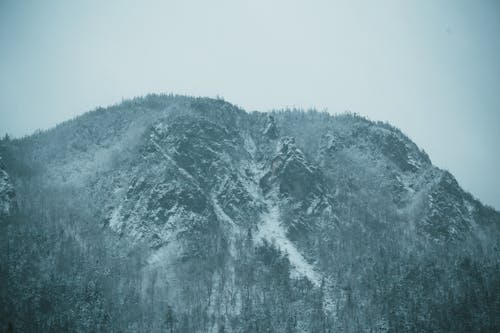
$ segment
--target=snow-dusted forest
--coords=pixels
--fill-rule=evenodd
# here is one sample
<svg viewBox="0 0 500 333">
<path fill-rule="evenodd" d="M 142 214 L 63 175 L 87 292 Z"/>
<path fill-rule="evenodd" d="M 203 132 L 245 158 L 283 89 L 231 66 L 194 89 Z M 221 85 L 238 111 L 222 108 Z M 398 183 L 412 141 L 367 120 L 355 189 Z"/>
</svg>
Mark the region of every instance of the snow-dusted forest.
<svg viewBox="0 0 500 333">
<path fill-rule="evenodd" d="M 484 205 L 462 189 L 451 174 L 432 165 L 430 157 L 399 130 L 386 123 L 373 122 L 354 114 L 333 115 L 312 110 L 281 110 L 249 113 L 221 99 L 196 98 L 173 95 L 149 95 L 106 108 L 99 108 L 49 130 L 14 139 L 6 137 L 0 141 L 0 328 L 23 332 L 491 332 L 500 331 L 500 213 Z"/>
</svg>

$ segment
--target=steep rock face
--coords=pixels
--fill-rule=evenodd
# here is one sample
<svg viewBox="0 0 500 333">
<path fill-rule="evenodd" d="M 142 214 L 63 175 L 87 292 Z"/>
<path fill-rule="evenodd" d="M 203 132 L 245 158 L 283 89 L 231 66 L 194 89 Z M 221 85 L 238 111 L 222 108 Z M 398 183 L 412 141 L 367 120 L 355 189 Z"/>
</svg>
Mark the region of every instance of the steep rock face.
<svg viewBox="0 0 500 333">
<path fill-rule="evenodd" d="M 472 225 L 478 222 L 483 223 L 480 219 L 474 219 L 475 201 L 462 190 L 455 179 L 449 172 L 444 171 L 430 188 L 427 195 L 427 205 L 426 214 L 424 218 L 420 220 L 423 229 L 430 234 L 437 238 L 446 238 L 461 237 L 464 233 L 470 229 Z"/>
<path fill-rule="evenodd" d="M 279 131 L 277 127 L 273 116 L 269 116 L 268 119 L 268 120 L 262 133 L 267 137 L 270 139 L 274 140 L 279 138 Z"/>
<path fill-rule="evenodd" d="M 58 146 L 57 155 L 41 147 L 55 137 L 57 145 L 67 142 L 62 139 L 74 124 L 70 123 L 54 130 L 54 134 L 39 135 L 20 144 L 27 158 L 19 157 L 20 162 L 35 160 L 44 163 L 47 181 L 61 181 L 65 183 L 90 183 L 106 215 L 102 220 L 119 234 L 149 241 L 155 247 L 165 244 L 189 225 L 205 225 L 227 219 L 244 229 L 257 229 L 262 213 L 269 210 L 266 200 L 278 204 L 288 236 L 310 249 L 310 232 L 347 224 L 370 220 L 364 227 L 375 228 L 393 221 L 396 216 L 435 239 L 457 238 L 485 216 L 491 216 L 477 201 L 462 191 L 452 176 L 432 166 L 429 157 L 399 131 L 386 124 L 374 123 L 355 116 L 331 117 L 312 112 L 310 121 L 303 121 L 305 115 L 300 113 L 248 114 L 226 102 L 217 100 L 162 97 L 151 96 L 147 102 L 125 102 L 124 109 L 132 108 L 136 111 L 110 110 L 100 109 L 78 120 L 79 139 L 64 147 Z M 14 196 L 3 170 L 5 187 L 4 197 Z M 90 124 L 96 122 L 109 124 L 105 131 L 98 131 Z M 112 126 L 113 111 L 121 121 Z M 11 201 L 4 200 L 5 210 Z"/>
<path fill-rule="evenodd" d="M 495 247 L 500 215 L 462 190 L 452 175 L 433 166 L 428 156 L 396 128 L 352 115 L 333 116 L 317 112 L 287 111 L 247 113 L 225 101 L 177 96 L 149 96 L 106 109 L 99 109 L 48 131 L 0 147 L 8 158 L 6 170 L 0 168 L 0 200 L 2 212 L 12 211 L 14 194 L 11 180 L 17 185 L 28 225 L 36 226 L 34 233 L 67 237 L 52 248 L 40 250 L 57 258 L 63 248 L 76 243 L 69 253 L 81 253 L 83 259 L 93 247 L 108 261 L 87 264 L 97 276 L 91 289 L 104 280 L 121 291 L 113 294 L 98 290 L 112 301 L 130 304 L 131 312 L 115 311 L 100 298 L 94 305 L 100 313 L 88 322 L 113 314 L 125 324 L 121 326 L 84 327 L 78 330 L 162 331 L 174 328 L 190 332 L 224 331 L 321 331 L 325 326 L 340 331 L 362 331 L 447 330 L 443 327 L 425 326 L 444 306 L 430 289 L 451 295 L 447 303 L 466 300 L 442 282 L 452 278 L 467 286 L 472 280 L 462 281 L 459 272 L 475 270 L 474 264 L 447 266 L 479 259 L 468 253 L 461 258 L 461 247 L 480 248 L 486 253 Z M 487 277 L 495 276 L 495 258 L 481 266 Z M 62 263 L 47 262 L 52 271 L 66 272 Z M 460 255 L 450 260 L 442 249 L 448 246 Z M 495 279 L 480 284 L 490 296 Z M 30 221 L 38 219 L 51 226 L 45 231 Z M 119 265 L 113 279 L 106 266 Z M 166 324 L 165 313 L 178 318 Z M 45 266 L 38 275 L 47 277 Z M 432 266 L 438 262 L 447 269 Z M 18 296 L 25 294 L 22 284 Z M 438 316 L 454 316 L 447 312 Z"/>
<path fill-rule="evenodd" d="M 286 224 L 289 232 L 293 238 L 300 238 L 299 235 L 304 234 L 308 231 L 317 229 L 318 218 L 330 223 L 336 223 L 333 219 L 333 205 L 331 196 L 326 185 L 326 179 L 322 174 L 318 167 L 307 161 L 301 150 L 296 146 L 294 138 L 286 137 L 279 142 L 276 154 L 270 161 L 269 171 L 260 179 L 260 185 L 266 195 L 274 191 L 281 204 L 282 210 L 286 212 L 285 217 Z"/>
<path fill-rule="evenodd" d="M 435 239 L 446 239 L 458 237 L 468 230 L 473 223 L 480 222 L 472 216 L 477 201 L 461 189 L 454 178 L 449 172 L 440 170 L 432 165 L 428 156 L 397 130 L 386 126 L 361 121 L 350 126 L 343 127 L 323 136 L 318 158 L 321 168 L 330 179 L 336 179 L 331 185 L 335 187 L 336 199 L 343 204 L 356 201 L 348 198 L 363 198 L 367 206 L 379 207 L 377 214 L 391 211 L 405 218 L 411 224 L 417 227 L 417 232 L 421 232 Z M 389 217 L 381 219 L 394 220 Z"/>
<path fill-rule="evenodd" d="M 243 227 L 254 224 L 262 209 L 261 204 L 249 191 L 248 182 L 253 183 L 253 175 L 249 175 L 250 170 L 243 167 L 247 165 L 249 154 L 244 148 L 244 141 L 238 133 L 207 119 L 177 117 L 169 121 L 161 120 L 146 131 L 141 142 L 141 158 L 131 161 L 136 174 L 140 175 L 127 184 L 128 189 L 115 199 L 119 208 L 112 211 L 110 215 L 111 226 L 118 229 L 122 227 L 134 229 L 133 233 L 139 239 L 152 236 L 155 240 L 155 246 L 161 245 L 182 229 L 197 225 L 206 226 L 216 220 L 223 220 L 227 217 L 234 223 Z M 121 169 L 115 177 L 121 178 L 126 171 Z M 220 211 L 225 217 L 217 216 Z"/>
</svg>

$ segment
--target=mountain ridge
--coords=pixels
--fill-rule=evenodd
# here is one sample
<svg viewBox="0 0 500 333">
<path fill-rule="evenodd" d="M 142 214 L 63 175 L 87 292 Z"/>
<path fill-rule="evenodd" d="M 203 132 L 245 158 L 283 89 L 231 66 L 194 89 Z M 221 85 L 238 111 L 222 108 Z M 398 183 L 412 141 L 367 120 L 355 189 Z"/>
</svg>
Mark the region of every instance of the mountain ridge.
<svg viewBox="0 0 500 333">
<path fill-rule="evenodd" d="M 0 151 L 17 195 L 21 221 L 29 236 L 34 219 L 44 220 L 47 225 L 67 235 L 85 251 L 90 246 L 112 263 L 119 261 L 129 272 L 116 280 L 122 281 L 122 289 L 111 299 L 121 299 L 123 294 L 136 295 L 137 311 L 144 314 L 137 320 L 124 320 L 122 329 L 131 330 L 138 325 L 149 325 L 148 330 L 159 331 L 170 325 L 162 319 L 166 310 L 190 318 L 193 324 L 176 322 L 176 330 L 182 326 L 189 331 L 245 330 L 260 331 L 265 326 L 274 330 L 318 331 L 317 325 L 348 331 L 378 327 L 382 331 L 398 330 L 405 325 L 443 330 L 439 322 L 409 318 L 407 310 L 394 314 L 386 307 L 395 280 L 415 292 L 408 302 L 398 295 L 394 301 L 411 307 L 430 291 L 423 289 L 411 274 L 430 274 L 420 269 L 419 261 L 440 262 L 435 252 L 449 246 L 460 257 L 463 244 L 474 262 L 481 262 L 493 287 L 499 274 L 494 267 L 500 213 L 484 205 L 462 189 L 451 174 L 432 165 L 429 156 L 399 130 L 387 124 L 370 121 L 356 115 L 335 116 L 314 111 L 285 110 L 267 113 L 247 112 L 223 100 L 170 95 L 150 95 L 104 109 L 100 108 L 44 132 L 20 139 L 2 141 Z M 458 280 L 454 260 L 442 264 L 448 269 L 428 275 L 429 283 L 439 285 L 444 276 Z M 399 271 L 386 286 L 380 279 L 393 264 Z M 421 309 L 424 319 L 439 300 L 433 300 Z M 353 298 L 372 307 L 353 309 Z M 162 310 L 146 314 L 150 301 Z M 248 280 L 251 268 L 261 272 L 261 276 Z M 118 249 L 126 249 L 135 259 L 126 259 Z M 209 303 L 205 308 L 196 296 L 196 292 Z M 9 226 L 7 237 L 12 236 L 16 226 Z M 445 319 L 446 327 L 454 327 L 453 320 Z M 268 283 L 275 285 L 277 292 L 267 290 Z M 475 311 L 466 309 L 475 315 L 469 320 L 477 325 Z M 489 253 L 482 260 L 475 251 Z M 260 313 L 258 303 L 271 312 Z M 387 263 L 387 255 L 394 257 L 395 264 Z M 370 287 L 385 292 L 369 294 Z M 444 319 L 454 317 L 440 310 Z M 101 237 L 106 245 L 94 245 Z M 321 305 L 313 302 L 320 293 Z M 489 320 L 487 324 L 493 327 L 499 323 Z M 101 281 L 109 278 L 96 273 Z M 143 289 L 154 290 L 155 297 Z M 19 239 L 22 244 L 32 236 Z M 113 308 L 104 312 L 118 314 Z"/>
</svg>

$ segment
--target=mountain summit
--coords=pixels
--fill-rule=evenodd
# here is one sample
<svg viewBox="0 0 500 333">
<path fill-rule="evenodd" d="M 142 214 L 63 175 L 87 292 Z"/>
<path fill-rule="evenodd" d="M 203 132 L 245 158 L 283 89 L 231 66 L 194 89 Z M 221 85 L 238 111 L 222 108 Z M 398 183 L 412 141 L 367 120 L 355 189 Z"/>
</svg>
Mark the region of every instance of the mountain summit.
<svg viewBox="0 0 500 333">
<path fill-rule="evenodd" d="M 6 327 L 9 322 L 21 331 L 233 332 L 498 331 L 500 326 L 499 212 L 485 206 L 462 189 L 451 174 L 432 165 L 429 156 L 399 130 L 385 123 L 373 122 L 354 114 L 333 116 L 325 112 L 294 110 L 249 113 L 220 99 L 198 98 L 169 95 L 150 95 L 107 108 L 99 108 L 49 130 L 19 139 L 1 141 L 0 150 L 4 162 L 0 171 L 1 267 L 0 324 Z"/>
</svg>

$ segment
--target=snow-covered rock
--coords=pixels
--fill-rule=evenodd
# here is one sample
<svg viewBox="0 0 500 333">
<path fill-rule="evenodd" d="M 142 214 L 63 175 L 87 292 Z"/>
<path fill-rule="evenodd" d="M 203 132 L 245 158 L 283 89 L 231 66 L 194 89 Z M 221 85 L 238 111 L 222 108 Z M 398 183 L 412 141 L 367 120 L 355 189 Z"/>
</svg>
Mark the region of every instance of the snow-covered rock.
<svg viewBox="0 0 500 333">
<path fill-rule="evenodd" d="M 255 331 L 258 325 L 272 323 L 276 331 L 322 331 L 309 322 L 315 321 L 339 331 L 403 331 L 410 326 L 396 326 L 394 317 L 427 321 L 429 314 L 409 315 L 406 311 L 421 310 L 420 301 L 429 303 L 428 285 L 439 285 L 440 296 L 454 293 L 441 283 L 445 275 L 428 267 L 442 259 L 433 252 L 464 240 L 488 240 L 479 245 L 492 244 L 500 223 L 500 214 L 461 189 L 451 174 L 433 166 L 427 154 L 400 131 L 387 124 L 372 122 L 356 115 L 331 115 L 314 111 L 286 110 L 267 113 L 248 113 L 222 100 L 154 95 L 91 112 L 48 131 L 10 142 L 3 150 L 19 170 L 10 176 L 0 167 L 0 219 L 11 214 L 15 206 L 14 182 L 22 204 L 31 209 L 29 213 L 65 226 L 63 234 L 70 234 L 84 254 L 93 248 L 96 235 L 106 235 L 106 249 L 119 249 L 109 257 L 122 259 L 126 266 L 115 277 L 129 293 L 112 300 L 121 305 L 137 306 L 141 311 L 133 311 L 135 326 L 127 327 L 129 331 L 161 331 L 167 309 L 179 315 L 176 325 L 186 325 L 183 331 Z M 75 212 L 84 216 L 84 223 L 62 218 Z M 137 260 L 128 262 L 129 251 L 139 253 Z M 99 303 L 105 314 L 98 318 L 107 318 L 108 303 Z M 363 328 L 351 326 L 363 320 L 369 322 Z M 142 323 L 153 317 L 154 329 Z M 46 199 L 56 192 L 64 194 L 51 201 Z M 53 229 L 47 229 L 46 238 L 54 237 Z M 46 260 L 60 264 L 55 255 Z M 419 265 L 429 259 L 430 265 Z M 92 264 L 90 270 L 100 273 Z M 110 311 L 119 318 L 122 313 Z"/>
</svg>

